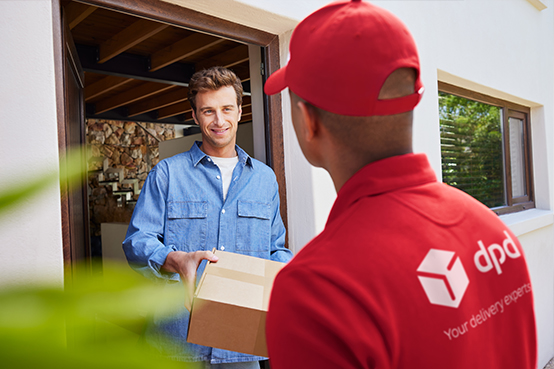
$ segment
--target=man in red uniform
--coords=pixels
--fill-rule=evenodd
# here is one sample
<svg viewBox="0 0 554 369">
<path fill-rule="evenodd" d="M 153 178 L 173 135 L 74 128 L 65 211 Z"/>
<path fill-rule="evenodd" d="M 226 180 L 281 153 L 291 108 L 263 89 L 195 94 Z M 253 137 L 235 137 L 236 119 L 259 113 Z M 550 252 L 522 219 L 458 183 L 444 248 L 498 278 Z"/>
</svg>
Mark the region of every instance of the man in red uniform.
<svg viewBox="0 0 554 369">
<path fill-rule="evenodd" d="M 389 12 L 365 2 L 344 0 L 319 9 L 299 24 L 292 35 L 289 64 L 272 75 L 264 86 L 267 94 L 275 94 L 288 87 L 291 95 L 292 121 L 302 151 L 312 165 L 325 168 L 330 174 L 338 193 L 324 231 L 306 246 L 279 274 L 274 285 L 267 318 L 267 339 L 272 369 L 327 368 L 494 369 L 499 368 L 536 369 L 536 337 L 533 298 L 528 270 L 521 246 L 512 232 L 493 212 L 471 197 L 438 181 L 425 155 L 412 153 L 412 112 L 423 92 L 417 50 L 412 37 L 403 23 Z"/>
</svg>

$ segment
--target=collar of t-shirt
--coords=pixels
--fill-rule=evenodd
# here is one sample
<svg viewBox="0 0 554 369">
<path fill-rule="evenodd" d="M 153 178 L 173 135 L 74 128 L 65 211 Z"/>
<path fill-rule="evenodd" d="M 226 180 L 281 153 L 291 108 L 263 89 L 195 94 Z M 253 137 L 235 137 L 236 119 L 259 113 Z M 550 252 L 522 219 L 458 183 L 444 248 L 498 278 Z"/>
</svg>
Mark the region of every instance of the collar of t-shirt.
<svg viewBox="0 0 554 369">
<path fill-rule="evenodd" d="M 230 184 L 232 179 L 233 171 L 235 167 L 239 160 L 238 156 L 233 157 L 229 158 L 223 158 L 219 157 L 209 156 L 212 160 L 219 168 L 221 173 L 221 177 L 223 186 L 223 197 L 225 201 L 227 195 Z"/>
</svg>

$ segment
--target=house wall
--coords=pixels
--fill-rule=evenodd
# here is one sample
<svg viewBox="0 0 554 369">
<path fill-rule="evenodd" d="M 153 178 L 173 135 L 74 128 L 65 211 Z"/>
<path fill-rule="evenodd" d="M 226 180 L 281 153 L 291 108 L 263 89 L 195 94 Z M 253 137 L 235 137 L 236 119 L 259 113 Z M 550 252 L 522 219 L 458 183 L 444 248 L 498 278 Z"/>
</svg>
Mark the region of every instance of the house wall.
<svg viewBox="0 0 554 369">
<path fill-rule="evenodd" d="M 549 7 L 540 12 L 526 0 L 512 1 L 507 6 L 495 1 L 436 2 L 380 2 L 404 20 L 414 35 L 420 49 L 426 95 L 415 115 L 415 150 L 427 152 L 436 171 L 440 174 L 440 154 L 438 120 L 438 101 L 436 79 L 531 107 L 531 117 L 536 209 L 501 217 L 519 237 L 527 257 L 535 295 L 539 349 L 539 368 L 543 367 L 554 355 L 554 233 L 552 211 L 552 157 L 554 118 L 554 1 L 542 1 Z M 422 19 L 417 17 L 418 12 L 427 15 Z"/>
<path fill-rule="evenodd" d="M 407 23 L 415 38 L 421 55 L 423 81 L 426 91 L 422 101 L 415 111 L 415 150 L 427 153 L 435 170 L 440 173 L 437 79 L 531 106 L 534 169 L 537 209 L 502 217 L 520 238 L 528 261 L 535 293 L 539 342 L 539 368 L 554 356 L 554 239 L 552 185 L 552 162 L 554 106 L 554 0 L 541 0 L 548 7 L 540 12 L 528 0 L 500 1 L 467 0 L 463 1 L 382 1 L 373 2 L 389 9 Z M 24 1 L 4 0 L 0 2 L 0 44 L 4 51 L 0 60 L 0 102 L 1 119 L 0 156 L 11 159 L 0 162 L 0 188 L 56 165 L 58 156 L 51 0 Z M 0 279 L 3 284 L 23 284 L 32 281 L 50 280 L 62 284 L 63 272 L 59 190 L 51 187 L 47 193 L 0 217 Z M 284 137 L 290 245 L 295 252 L 322 229 L 335 194 L 330 178 L 324 171 L 311 167 L 302 156 L 292 129 L 287 92 L 283 96 Z M 283 1 L 260 0 L 167 0 L 202 12 L 279 35 L 283 64 L 287 58 L 288 41 L 295 24 L 312 11 L 325 4 L 326 0 Z"/>
<path fill-rule="evenodd" d="M 554 119 L 554 0 L 516 0 L 508 2 L 471 0 L 459 1 L 397 1 L 377 0 L 372 2 L 390 10 L 406 23 L 416 39 L 421 57 L 423 83 L 426 89 L 423 99 L 415 111 L 414 136 L 414 150 L 426 153 L 439 177 L 441 168 L 437 80 L 443 81 L 530 107 L 531 111 L 536 209 L 502 217 L 520 239 L 528 261 L 535 294 L 539 343 L 539 369 L 554 355 L 554 232 L 552 210 L 552 158 Z M 286 90 L 283 95 L 284 138 L 290 246 L 296 253 L 307 242 L 322 230 L 336 194 L 329 176 L 323 170 L 311 167 L 303 157 L 296 140 L 290 119 L 290 106 Z M 166 0 L 200 11 L 279 35 L 283 64 L 287 60 L 288 45 L 294 24 L 329 1 L 324 0 L 284 1 L 260 0 Z M 531 3 L 542 3 L 547 8 L 540 11 Z"/>
<path fill-rule="evenodd" d="M 5 0 L 0 2 L 0 46 L 2 50 L 0 61 L 0 158 L 0 191 L 8 186 L 23 183 L 48 170 L 57 170 L 58 150 L 53 45 L 53 32 L 50 0 L 32 1 Z M 0 214 L 0 282 L 1 286 L 50 282 L 61 286 L 63 281 L 63 265 L 60 199 L 59 186 L 52 186 L 40 196 L 29 199 L 6 214 Z"/>
<path fill-rule="evenodd" d="M 554 106 L 554 1 L 543 1 L 548 7 L 540 12 L 526 0 L 510 1 L 509 5 L 494 1 L 434 2 L 409 1 L 377 2 L 390 10 L 406 22 L 417 41 L 421 56 L 423 79 L 426 88 L 425 97 L 415 113 L 415 150 L 427 153 L 436 172 L 440 174 L 440 149 L 439 145 L 437 79 L 446 82 L 531 107 L 531 119 L 536 209 L 501 217 L 519 237 L 526 254 L 534 289 L 539 343 L 539 368 L 543 367 L 554 355 L 554 233 L 552 212 L 553 206 L 552 197 Z"/>
</svg>

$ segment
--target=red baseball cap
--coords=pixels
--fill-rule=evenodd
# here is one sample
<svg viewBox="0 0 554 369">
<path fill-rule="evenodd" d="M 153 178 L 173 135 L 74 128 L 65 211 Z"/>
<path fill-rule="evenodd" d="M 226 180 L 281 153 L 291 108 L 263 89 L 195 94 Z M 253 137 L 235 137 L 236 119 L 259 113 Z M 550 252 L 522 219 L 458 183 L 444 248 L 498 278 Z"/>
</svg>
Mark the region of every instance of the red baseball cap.
<svg viewBox="0 0 554 369">
<path fill-rule="evenodd" d="M 290 57 L 288 64 L 271 75 L 266 82 L 264 89 L 266 94 L 271 95 L 278 93 L 287 87 L 300 97 L 315 106 L 332 113 L 351 116 L 392 115 L 410 111 L 419 103 L 424 89 L 421 82 L 418 52 L 413 38 L 405 25 L 398 18 L 388 11 L 364 1 L 357 0 L 343 1 L 332 3 L 316 11 L 300 22 L 293 32 L 290 43 Z M 414 94 L 397 98 L 380 100 L 378 96 L 387 77 L 398 68 L 414 68 L 418 76 L 414 88 Z"/>
</svg>

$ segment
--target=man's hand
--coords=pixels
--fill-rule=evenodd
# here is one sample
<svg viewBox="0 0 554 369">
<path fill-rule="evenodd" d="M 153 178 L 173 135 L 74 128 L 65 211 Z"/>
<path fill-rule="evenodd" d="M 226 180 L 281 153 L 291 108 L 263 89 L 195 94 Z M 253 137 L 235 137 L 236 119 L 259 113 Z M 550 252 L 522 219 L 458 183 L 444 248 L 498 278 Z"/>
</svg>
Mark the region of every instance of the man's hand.
<svg viewBox="0 0 554 369">
<path fill-rule="evenodd" d="M 197 270 L 201 262 L 205 259 L 212 262 L 216 262 L 219 258 L 210 251 L 202 251 L 190 252 L 174 251 L 169 253 L 164 264 L 162 265 L 162 269 L 166 271 L 180 274 L 182 280 L 186 290 L 185 301 L 185 306 L 190 312 L 194 293 Z"/>
</svg>

